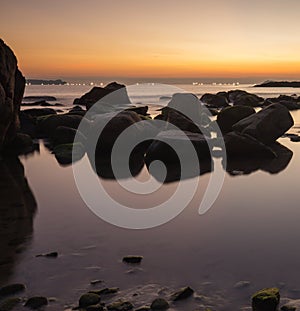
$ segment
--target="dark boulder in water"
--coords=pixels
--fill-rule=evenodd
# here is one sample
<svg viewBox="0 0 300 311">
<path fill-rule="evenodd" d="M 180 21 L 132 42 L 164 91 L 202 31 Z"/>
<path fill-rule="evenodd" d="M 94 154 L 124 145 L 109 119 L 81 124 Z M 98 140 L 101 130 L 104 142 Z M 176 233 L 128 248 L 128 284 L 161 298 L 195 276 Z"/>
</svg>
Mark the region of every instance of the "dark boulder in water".
<svg viewBox="0 0 300 311">
<path fill-rule="evenodd" d="M 254 94 L 252 94 L 242 90 L 232 90 L 228 92 L 228 97 L 230 102 L 234 105 L 240 105 L 245 106 L 258 107 L 262 105 L 264 100 L 263 98 L 258 96 Z"/>
<path fill-rule="evenodd" d="M 54 145 L 66 144 L 73 143 L 75 138 L 76 134 L 78 135 L 78 142 L 81 142 L 84 146 L 86 139 L 86 138 L 82 133 L 75 129 L 65 126 L 58 126 L 51 137 L 52 140 Z"/>
<path fill-rule="evenodd" d="M 243 119 L 237 123 L 233 125 L 233 130 L 243 135 L 248 135 L 267 145 L 273 143 L 280 137 L 289 129 L 293 126 L 294 122 L 292 117 L 289 112 L 287 108 L 279 104 L 273 104 L 248 117 Z"/>
<path fill-rule="evenodd" d="M 105 97 L 104 101 L 109 103 L 113 106 L 114 105 L 126 105 L 130 104 L 130 99 L 129 99 L 125 85 L 120 84 L 113 82 L 103 87 L 95 87 L 87 93 L 81 97 L 74 100 L 74 105 L 81 105 L 85 106 L 88 111 L 96 102 L 97 102 Z"/>
<path fill-rule="evenodd" d="M 19 119 L 18 115 L 25 87 L 25 79 L 22 74 L 19 70 L 17 64 L 17 60 L 12 50 L 0 39 L 0 108 L 1 112 L 0 117 L 0 150 L 5 143 L 10 141 L 14 138 L 19 127 Z"/>
<path fill-rule="evenodd" d="M 204 103 L 209 107 L 216 108 L 221 108 L 229 106 L 227 97 L 222 94 L 213 94 L 207 93 L 201 96 L 200 100 Z"/>
<path fill-rule="evenodd" d="M 21 113 L 24 114 L 28 115 L 34 118 L 36 118 L 49 115 L 55 115 L 57 114 L 56 110 L 55 110 L 51 108 L 32 108 L 30 109 L 22 110 Z"/>
<path fill-rule="evenodd" d="M 245 106 L 233 106 L 231 107 L 227 107 L 221 110 L 219 114 L 217 116 L 217 122 L 220 129 L 223 134 L 233 131 L 232 126 L 236 123 L 245 118 L 253 114 L 255 114 L 255 109 L 251 107 Z"/>
<path fill-rule="evenodd" d="M 280 301 L 280 297 L 279 290 L 276 288 L 267 288 L 262 290 L 261 290 L 256 293 L 252 296 L 252 305 L 253 311 L 276 311 Z"/>
</svg>

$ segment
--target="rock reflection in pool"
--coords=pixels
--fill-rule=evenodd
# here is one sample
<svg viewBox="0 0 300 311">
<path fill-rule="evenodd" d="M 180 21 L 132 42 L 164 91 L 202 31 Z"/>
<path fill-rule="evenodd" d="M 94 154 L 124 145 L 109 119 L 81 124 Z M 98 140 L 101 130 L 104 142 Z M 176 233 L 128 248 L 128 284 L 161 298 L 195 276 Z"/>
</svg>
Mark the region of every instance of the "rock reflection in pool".
<svg viewBox="0 0 300 311">
<path fill-rule="evenodd" d="M 250 174 L 256 171 L 261 170 L 267 172 L 271 174 L 276 174 L 286 169 L 291 160 L 293 156 L 293 152 L 288 148 L 284 146 L 279 143 L 276 143 L 272 146 L 272 150 L 276 153 L 277 157 L 271 158 L 263 156 L 245 157 L 227 157 L 226 170 L 229 174 L 233 176 L 240 175 L 245 175 Z M 222 162 L 222 163 L 224 167 L 224 162 Z"/>
<path fill-rule="evenodd" d="M 33 218 L 36 210 L 37 204 L 24 175 L 24 168 L 20 161 L 16 156 L 11 158 L 4 158 L 0 160 L 0 166 L 1 170 L 0 179 L 0 245 L 1 249 L 0 256 L 0 284 L 4 284 L 8 282 L 9 278 L 13 271 L 16 260 L 24 245 L 31 237 L 33 230 Z"/>
</svg>

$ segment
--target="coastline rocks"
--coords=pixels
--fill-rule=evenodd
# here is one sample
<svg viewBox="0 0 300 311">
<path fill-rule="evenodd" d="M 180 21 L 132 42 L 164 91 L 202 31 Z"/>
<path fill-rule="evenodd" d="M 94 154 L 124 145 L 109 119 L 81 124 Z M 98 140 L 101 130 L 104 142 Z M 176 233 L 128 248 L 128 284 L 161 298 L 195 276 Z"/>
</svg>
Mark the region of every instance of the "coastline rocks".
<svg viewBox="0 0 300 311">
<path fill-rule="evenodd" d="M 79 141 L 77 142 L 81 142 L 84 146 L 86 139 L 86 138 L 82 133 L 75 129 L 65 126 L 58 126 L 55 130 L 51 138 L 52 138 L 53 144 L 55 145 L 68 144 L 73 143 L 76 135 L 77 134 L 79 138 Z"/>
<path fill-rule="evenodd" d="M 208 106 L 212 108 L 221 108 L 226 107 L 230 104 L 228 104 L 228 100 L 226 96 L 223 95 L 225 94 L 213 94 L 207 93 L 201 96 L 200 101 L 204 103 Z"/>
<path fill-rule="evenodd" d="M 94 104 L 100 100 L 105 97 L 104 102 L 106 102 L 113 106 L 116 105 L 126 105 L 130 104 L 130 102 L 125 85 L 120 84 L 113 82 L 103 87 L 105 88 L 99 87 L 95 87 L 87 93 L 81 97 L 74 100 L 74 105 L 81 105 L 85 106 L 88 111 Z"/>
<path fill-rule="evenodd" d="M 261 106 L 264 100 L 263 98 L 258 96 L 254 94 L 252 94 L 242 90 L 233 90 L 228 92 L 228 97 L 230 102 L 234 105 L 244 106 L 257 107 Z"/>
<path fill-rule="evenodd" d="M 24 100 L 36 102 L 39 101 L 57 101 L 57 99 L 53 96 L 26 96 L 22 99 Z"/>
<path fill-rule="evenodd" d="M 127 311 L 132 310 L 134 306 L 133 305 L 131 302 L 127 301 L 117 301 L 112 303 L 108 305 L 107 306 L 107 310 L 110 311 Z"/>
<path fill-rule="evenodd" d="M 217 123 L 222 133 L 225 134 L 232 131 L 232 126 L 236 123 L 245 118 L 253 114 L 255 114 L 255 109 L 251 107 L 245 106 L 240 106 L 236 105 L 238 106 L 227 107 L 221 110 L 217 116 Z"/>
<path fill-rule="evenodd" d="M 267 145 L 274 142 L 285 133 L 288 129 L 292 127 L 294 123 L 293 119 L 289 112 L 287 108 L 279 104 L 274 104 L 263 109 L 255 114 L 253 114 L 248 117 L 243 119 L 237 123 L 233 125 L 233 130 L 244 135 L 248 135 Z"/>
<path fill-rule="evenodd" d="M 298 81 L 266 81 L 262 83 L 257 85 L 254 85 L 254 87 L 300 87 L 300 82 Z"/>
<path fill-rule="evenodd" d="M 280 297 L 279 290 L 276 288 L 268 288 L 259 291 L 252 296 L 252 305 L 253 311 L 276 311 L 280 301 Z"/>
<path fill-rule="evenodd" d="M 1 112 L 0 119 L 0 150 L 6 142 L 11 141 L 14 137 L 16 133 L 19 126 L 19 121 L 18 114 L 24 92 L 25 86 L 25 79 L 22 74 L 19 70 L 17 66 L 17 60 L 12 50 L 0 39 L 0 108 Z"/>
<path fill-rule="evenodd" d="M 51 108 L 31 108 L 29 109 L 23 110 L 19 113 L 21 114 L 30 116 L 34 118 L 36 118 L 49 115 L 55 115 L 57 114 L 56 110 L 55 110 Z"/>
</svg>

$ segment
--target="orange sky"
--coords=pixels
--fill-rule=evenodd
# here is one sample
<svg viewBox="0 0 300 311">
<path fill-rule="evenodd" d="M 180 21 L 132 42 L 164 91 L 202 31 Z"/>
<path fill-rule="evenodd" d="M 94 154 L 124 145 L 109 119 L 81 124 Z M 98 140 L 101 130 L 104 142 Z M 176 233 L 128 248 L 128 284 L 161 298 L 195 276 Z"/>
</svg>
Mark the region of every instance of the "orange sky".
<svg viewBox="0 0 300 311">
<path fill-rule="evenodd" d="M 176 1 L 166 0 L 162 1 L 124 0 L 107 1 L 99 0 L 42 0 L 11 0 L 1 4 L 0 19 L 1 36 L 13 49 L 17 55 L 21 69 L 27 77 L 79 77 L 102 76 L 148 77 L 258 77 L 300 79 L 300 25 L 299 20 L 300 0 L 251 0 L 220 0 L 210 1 L 194 0 Z"/>
</svg>

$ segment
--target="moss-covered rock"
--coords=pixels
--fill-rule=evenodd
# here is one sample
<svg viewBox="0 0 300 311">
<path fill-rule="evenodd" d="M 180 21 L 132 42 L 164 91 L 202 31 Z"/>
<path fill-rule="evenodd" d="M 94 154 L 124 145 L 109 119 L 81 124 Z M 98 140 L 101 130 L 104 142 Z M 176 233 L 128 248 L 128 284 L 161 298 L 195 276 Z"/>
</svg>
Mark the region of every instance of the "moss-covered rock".
<svg viewBox="0 0 300 311">
<path fill-rule="evenodd" d="M 20 298 L 15 298 L 15 297 L 13 298 L 8 298 L 4 300 L 0 303 L 0 311 L 8 311 L 13 310 L 14 307 L 22 301 Z"/>
<path fill-rule="evenodd" d="M 279 290 L 278 288 L 267 288 L 259 291 L 252 296 L 252 307 L 254 311 L 276 311 L 280 301 L 280 297 Z"/>
<path fill-rule="evenodd" d="M 162 298 L 158 298 L 154 300 L 151 305 L 151 309 L 154 310 L 166 310 L 170 307 L 168 302 L 164 299 Z"/>
<path fill-rule="evenodd" d="M 25 285 L 20 283 L 15 283 L 17 284 L 12 284 L 5 286 L 1 288 L 0 289 L 0 297 L 9 296 L 9 295 L 13 295 L 20 292 L 25 290 L 26 289 Z"/>
<path fill-rule="evenodd" d="M 176 292 L 172 294 L 171 298 L 173 301 L 177 301 L 181 300 L 186 299 L 193 295 L 194 291 L 192 288 L 188 287 L 183 287 L 185 288 L 182 288 Z"/>
<path fill-rule="evenodd" d="M 42 307 L 43 306 L 48 305 L 48 299 L 46 297 L 40 296 L 35 296 L 37 297 L 32 297 L 27 300 L 25 304 L 25 307 L 32 309 L 38 309 Z"/>
<path fill-rule="evenodd" d="M 86 293 L 81 296 L 79 300 L 79 307 L 80 307 L 84 308 L 89 306 L 98 304 L 101 300 L 100 296 L 94 293 Z"/>
</svg>

